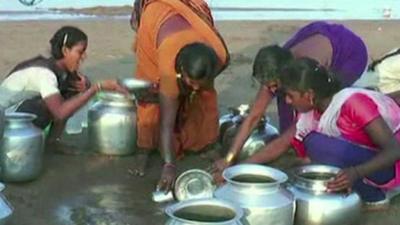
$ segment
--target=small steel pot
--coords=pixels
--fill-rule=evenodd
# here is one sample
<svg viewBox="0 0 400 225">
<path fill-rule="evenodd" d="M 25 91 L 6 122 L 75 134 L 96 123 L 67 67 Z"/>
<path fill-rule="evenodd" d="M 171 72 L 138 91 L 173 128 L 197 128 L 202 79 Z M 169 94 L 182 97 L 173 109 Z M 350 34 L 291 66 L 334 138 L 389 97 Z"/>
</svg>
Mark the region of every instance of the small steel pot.
<svg viewBox="0 0 400 225">
<path fill-rule="evenodd" d="M 350 225 L 357 224 L 361 213 L 361 200 L 356 192 L 348 193 L 343 192 L 333 193 L 327 192 L 327 183 L 338 173 L 340 169 L 336 167 L 325 165 L 308 165 L 296 168 L 291 173 L 291 185 L 288 186 L 288 190 L 292 192 L 296 199 L 296 204 L 295 225 Z"/>
<path fill-rule="evenodd" d="M 217 189 L 213 195 L 218 199 L 223 199 L 241 207 L 245 212 L 243 219 L 243 223 L 253 225 L 292 225 L 294 216 L 295 204 L 294 198 L 291 193 L 284 189 L 282 185 L 288 178 L 286 174 L 279 170 L 265 166 L 253 164 L 241 164 L 224 169 L 223 176 L 227 183 Z"/>
</svg>

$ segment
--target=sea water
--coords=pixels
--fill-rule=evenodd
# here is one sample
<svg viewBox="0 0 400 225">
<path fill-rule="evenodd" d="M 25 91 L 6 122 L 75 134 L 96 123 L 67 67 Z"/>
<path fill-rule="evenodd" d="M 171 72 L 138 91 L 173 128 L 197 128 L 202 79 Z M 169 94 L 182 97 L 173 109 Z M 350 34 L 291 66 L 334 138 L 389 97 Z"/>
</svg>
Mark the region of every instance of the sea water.
<svg viewBox="0 0 400 225">
<path fill-rule="evenodd" d="M 369 20 L 396 19 L 400 19 L 400 4 L 399 0 L 355 0 L 351 1 L 345 0 L 244 0 L 207 0 L 212 9 L 212 14 L 216 20 L 323 20 Z M 24 6 L 17 1 L 0 0 L 0 21 L 21 20 L 66 20 L 89 19 L 107 19 L 111 18 L 115 19 L 128 20 L 130 15 L 112 16 L 94 16 L 78 14 L 71 14 L 49 11 L 48 8 L 56 8 L 71 7 L 80 8 L 98 6 L 115 6 L 132 5 L 133 0 L 106 0 L 100 1 L 88 0 L 82 1 L 78 0 L 60 1 L 44 0 L 34 8 Z"/>
</svg>

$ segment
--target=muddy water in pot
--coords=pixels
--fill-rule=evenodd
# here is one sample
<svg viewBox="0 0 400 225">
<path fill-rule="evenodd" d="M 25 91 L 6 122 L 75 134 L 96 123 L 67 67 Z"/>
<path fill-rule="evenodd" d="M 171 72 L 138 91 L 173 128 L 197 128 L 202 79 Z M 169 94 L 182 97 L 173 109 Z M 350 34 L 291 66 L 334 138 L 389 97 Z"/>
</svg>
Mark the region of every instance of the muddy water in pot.
<svg viewBox="0 0 400 225">
<path fill-rule="evenodd" d="M 174 213 L 174 216 L 187 220 L 202 222 L 212 223 L 219 222 L 225 222 L 234 219 L 235 215 L 235 212 L 231 210 L 224 207 L 209 205 L 199 205 L 195 206 L 190 206 L 180 209 Z"/>
<path fill-rule="evenodd" d="M 241 174 L 231 178 L 232 182 L 233 181 L 244 183 L 271 183 L 276 182 L 276 180 L 270 177 L 261 175 L 251 174 Z"/>
<path fill-rule="evenodd" d="M 193 224 L 202 225 L 200 224 L 209 225 L 241 225 L 240 219 L 243 215 L 243 211 L 236 206 L 228 202 L 220 200 L 210 198 L 208 199 L 193 199 L 184 201 L 168 206 L 165 212 L 169 217 L 169 219 L 166 224 L 169 225 L 186 225 Z"/>
<path fill-rule="evenodd" d="M 301 176 L 303 178 L 307 179 L 316 180 L 329 180 L 334 178 L 336 174 L 332 173 L 314 172 L 308 172 L 298 175 Z"/>
</svg>

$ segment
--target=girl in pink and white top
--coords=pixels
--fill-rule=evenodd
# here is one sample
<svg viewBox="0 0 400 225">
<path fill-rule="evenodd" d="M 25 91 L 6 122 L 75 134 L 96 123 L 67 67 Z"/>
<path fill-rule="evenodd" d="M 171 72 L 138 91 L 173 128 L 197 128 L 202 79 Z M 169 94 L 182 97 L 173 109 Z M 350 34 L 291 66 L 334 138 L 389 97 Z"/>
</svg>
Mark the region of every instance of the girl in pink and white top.
<svg viewBox="0 0 400 225">
<path fill-rule="evenodd" d="M 295 146 L 299 154 L 305 157 L 309 157 L 312 162 L 337 166 L 343 169 L 327 187 L 333 191 L 352 188 L 359 193 L 364 201 L 374 205 L 378 203 L 388 203 L 386 192 L 400 185 L 400 139 L 400 108 L 391 98 L 377 92 L 356 88 L 348 88 L 342 89 L 340 84 L 331 73 L 322 67 L 315 60 L 304 58 L 292 62 L 283 70 L 281 81 L 286 93 L 286 102 L 291 105 L 299 112 L 298 121 L 296 125 Z"/>
</svg>

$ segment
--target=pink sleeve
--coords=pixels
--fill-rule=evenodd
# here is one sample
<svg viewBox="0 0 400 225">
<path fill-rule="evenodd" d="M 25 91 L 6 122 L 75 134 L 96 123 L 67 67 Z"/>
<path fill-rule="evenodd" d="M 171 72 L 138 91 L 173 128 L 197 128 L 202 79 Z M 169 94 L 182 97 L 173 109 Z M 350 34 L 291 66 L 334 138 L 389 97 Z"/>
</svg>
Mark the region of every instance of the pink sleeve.
<svg viewBox="0 0 400 225">
<path fill-rule="evenodd" d="M 352 121 L 358 125 L 362 127 L 365 126 L 380 115 L 378 108 L 378 107 L 371 98 L 364 94 L 360 93 L 357 93 L 353 95 L 343 104 L 341 111 L 341 116 L 345 116 L 349 118 L 350 121 Z"/>
</svg>

